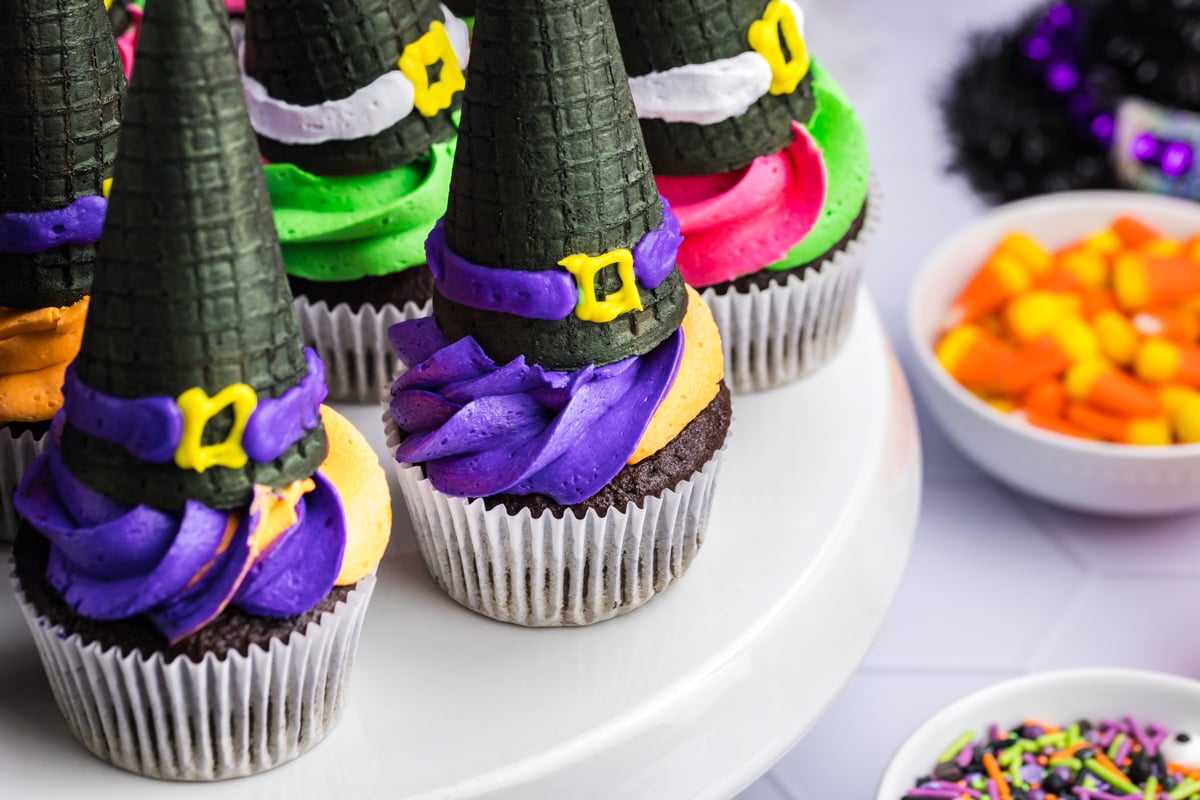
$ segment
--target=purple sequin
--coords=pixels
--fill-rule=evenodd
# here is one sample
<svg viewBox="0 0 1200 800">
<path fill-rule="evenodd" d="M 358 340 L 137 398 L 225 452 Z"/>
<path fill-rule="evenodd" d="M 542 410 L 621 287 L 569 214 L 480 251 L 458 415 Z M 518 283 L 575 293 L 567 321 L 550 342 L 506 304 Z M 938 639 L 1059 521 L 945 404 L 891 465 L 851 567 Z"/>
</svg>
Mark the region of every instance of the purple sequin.
<svg viewBox="0 0 1200 800">
<path fill-rule="evenodd" d="M 31 255 L 69 244 L 80 245 L 94 244 L 99 240 L 107 210 L 108 200 L 102 196 L 90 195 L 76 200 L 66 207 L 47 211 L 7 213 L 0 214 L 0 253 Z"/>
</svg>

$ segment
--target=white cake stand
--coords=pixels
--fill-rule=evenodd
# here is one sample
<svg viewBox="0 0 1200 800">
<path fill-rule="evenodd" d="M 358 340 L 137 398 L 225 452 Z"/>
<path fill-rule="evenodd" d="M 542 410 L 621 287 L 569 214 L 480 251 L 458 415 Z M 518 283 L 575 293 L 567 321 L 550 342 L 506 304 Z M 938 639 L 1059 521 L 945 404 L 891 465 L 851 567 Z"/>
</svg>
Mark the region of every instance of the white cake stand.
<svg viewBox="0 0 1200 800">
<path fill-rule="evenodd" d="M 163 784 L 127 775 L 92 758 L 72 740 L 56 708 L 15 603 L 0 598 L 0 791 L 5 797 L 202 798 L 502 798 L 516 800 L 728 798 L 757 778 L 806 733 L 851 677 L 881 624 L 900 579 L 915 527 L 920 491 L 920 447 L 909 392 L 888 348 L 874 309 L 864 295 L 851 340 L 836 361 L 809 381 L 772 392 L 736 398 L 734 433 L 704 549 L 683 582 L 636 613 L 586 629 L 529 630 L 489 621 L 458 606 L 436 590 L 416 552 L 404 511 L 380 577 L 358 658 L 350 706 L 336 733 L 300 761 L 258 778 L 202 787 Z M 348 415 L 383 448 L 378 410 L 358 406 Z"/>
</svg>

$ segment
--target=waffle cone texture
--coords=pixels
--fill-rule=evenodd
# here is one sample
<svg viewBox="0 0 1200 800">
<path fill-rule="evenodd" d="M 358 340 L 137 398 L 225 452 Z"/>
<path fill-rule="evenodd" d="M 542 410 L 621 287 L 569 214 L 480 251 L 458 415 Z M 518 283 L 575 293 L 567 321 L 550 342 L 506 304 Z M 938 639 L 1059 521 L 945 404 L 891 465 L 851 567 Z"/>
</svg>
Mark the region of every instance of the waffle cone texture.
<svg viewBox="0 0 1200 800">
<path fill-rule="evenodd" d="M 125 82 L 109 19 L 101 3 L 90 0 L 6 0 L 0 6 L 0 176 L 0 214 L 48 211 L 65 207 L 81 197 L 101 194 L 103 181 L 112 175 Z M 0 253 L 0 306 L 33 308 L 72 305 L 89 292 L 97 254 L 94 245 L 67 245 L 32 255 Z"/>
<path fill-rule="evenodd" d="M 478 5 L 460 134 L 445 222 L 447 241 L 453 252 L 479 265 L 514 270 L 555 270 L 560 259 L 573 254 L 599 255 L 618 248 L 630 248 L 662 222 L 662 206 L 640 132 L 609 11 L 603 0 L 486 0 Z M 589 363 L 601 365 L 650 351 L 679 326 L 687 306 L 683 286 L 676 270 L 654 290 L 641 289 L 642 310 L 601 325 L 573 317 L 549 322 L 469 309 L 435 295 L 434 311 L 447 337 L 474 336 L 495 360 L 503 362 L 521 354 L 550 369 L 577 369 Z M 602 297 L 620 287 L 614 269 L 598 275 L 597 292 Z"/>
<path fill-rule="evenodd" d="M 738 56 L 750 49 L 747 37 L 751 24 L 762 16 L 768 0 L 611 0 L 610 4 L 628 74 L 636 76 Z M 745 167 L 758 157 L 779 152 L 792 142 L 792 121 L 807 123 L 815 108 L 810 74 L 790 95 L 766 95 L 740 116 L 710 125 L 665 122 L 657 119 L 642 119 L 641 126 L 656 173 L 667 175 L 701 175 L 722 173 Z"/>
<path fill-rule="evenodd" d="M 245 67 L 248 74 L 264 85 L 272 97 L 297 105 L 312 105 L 346 97 L 394 69 L 403 50 L 443 17 L 438 0 L 248 0 L 246 4 Z M 367 175 L 391 170 L 426 156 L 432 144 L 452 138 L 456 132 L 451 116 L 461 99 L 456 96 L 453 106 L 429 118 L 415 112 L 379 134 L 350 141 L 332 141 L 314 145 L 285 144 L 260 136 L 258 141 L 264 157 L 271 162 L 292 163 L 309 172 L 327 176 Z"/>
<path fill-rule="evenodd" d="M 150 4 L 139 39 L 136 80 L 128 102 L 113 192 L 99 254 L 89 317 L 76 367 L 80 379 L 90 387 L 117 397 L 175 396 L 196 386 L 211 396 L 231 384 L 246 383 L 262 397 L 278 397 L 308 374 L 257 150 L 242 97 L 241 78 L 229 42 L 227 15 L 221 0 L 174 0 Z M 140 461 L 118 445 L 87 436 L 68 423 L 60 445 L 68 468 L 83 481 L 114 500 L 175 510 L 192 498 L 219 510 L 246 504 L 256 483 L 279 487 L 313 474 L 328 449 L 322 427 L 310 431 L 275 462 L 199 472 Z M 228 408 L 207 423 L 202 442 L 208 445 L 225 439 L 233 420 Z"/>
</svg>

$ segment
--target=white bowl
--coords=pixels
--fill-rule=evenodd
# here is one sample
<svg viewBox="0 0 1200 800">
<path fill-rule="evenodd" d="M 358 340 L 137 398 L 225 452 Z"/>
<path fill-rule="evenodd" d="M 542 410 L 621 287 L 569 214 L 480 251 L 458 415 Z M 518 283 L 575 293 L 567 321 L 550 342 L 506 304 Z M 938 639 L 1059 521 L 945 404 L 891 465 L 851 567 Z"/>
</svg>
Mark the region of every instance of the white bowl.
<svg viewBox="0 0 1200 800">
<path fill-rule="evenodd" d="M 974 730 L 981 735 L 992 722 L 1009 727 L 1031 718 L 1050 724 L 1067 723 L 1081 719 L 1118 718 L 1128 714 L 1147 724 L 1158 723 L 1173 733 L 1179 731 L 1195 732 L 1200 726 L 1200 682 L 1156 672 L 1113 669 L 1082 669 L 1036 674 L 1001 683 L 962 698 L 944 709 L 917 729 L 900 748 L 885 770 L 875 800 L 900 800 L 918 777 L 930 774 L 938 755 L 965 730 Z"/>
<path fill-rule="evenodd" d="M 916 359 L 915 381 L 921 395 L 953 443 L 984 470 L 1018 490 L 1048 501 L 1083 511 L 1130 516 L 1172 513 L 1200 509 L 1200 444 L 1144 447 L 1092 442 L 1049 433 L 992 409 L 957 383 L 936 361 L 934 347 L 944 315 L 963 287 L 1007 233 L 1022 230 L 1052 249 L 1063 247 L 1112 222 L 1120 214 L 1132 214 L 1170 236 L 1184 238 L 1200 233 L 1200 203 L 1135 192 L 1075 192 L 1035 198 L 996 208 L 940 246 L 924 265 L 910 294 L 908 328 Z"/>
</svg>

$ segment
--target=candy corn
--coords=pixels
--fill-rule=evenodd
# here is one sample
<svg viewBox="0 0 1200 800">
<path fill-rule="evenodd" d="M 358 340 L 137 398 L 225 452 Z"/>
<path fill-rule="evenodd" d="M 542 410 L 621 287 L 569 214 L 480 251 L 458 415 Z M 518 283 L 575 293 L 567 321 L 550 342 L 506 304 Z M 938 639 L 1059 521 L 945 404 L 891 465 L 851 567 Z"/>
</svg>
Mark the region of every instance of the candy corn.
<svg viewBox="0 0 1200 800">
<path fill-rule="evenodd" d="M 936 354 L 938 361 L 956 380 L 974 391 L 997 394 L 1004 393 L 1004 377 L 1015 362 L 1015 353 L 1009 346 L 978 326 L 967 324 L 955 329 L 945 337 L 937 347 Z"/>
<path fill-rule="evenodd" d="M 1200 293 L 1200 265 L 1184 257 L 1156 257 L 1127 252 L 1117 256 L 1114 268 L 1113 281 L 1114 290 L 1119 303 L 1126 309 L 1140 309 L 1152 305 L 1182 302 Z"/>
<path fill-rule="evenodd" d="M 1138 377 L 1150 383 L 1177 383 L 1195 387 L 1200 385 L 1200 348 L 1178 344 L 1159 338 L 1146 340 L 1139 350 L 1135 364 L 1135 371 Z"/>
<path fill-rule="evenodd" d="M 1133 363 L 1140 341 L 1140 337 L 1132 322 L 1123 314 L 1114 310 L 1105 310 L 1096 315 L 1091 322 L 1099 343 L 1100 351 L 1109 359 L 1119 365 L 1126 366 Z"/>
<path fill-rule="evenodd" d="M 1068 370 L 1064 383 L 1067 396 L 1073 400 L 1086 403 L 1097 409 L 1127 417 L 1153 417 L 1162 414 L 1162 407 L 1155 392 L 1101 357 L 1092 357 L 1077 361 Z"/>
<path fill-rule="evenodd" d="M 1133 315 L 1130 321 L 1137 332 L 1143 336 L 1164 338 L 1174 342 L 1187 344 L 1194 343 L 1200 336 L 1200 319 L 1195 311 L 1181 307 L 1162 307 L 1142 310 Z"/>
<path fill-rule="evenodd" d="M 1019 230 L 1004 237 L 956 300 L 947 316 L 946 332 L 936 346 L 937 359 L 957 381 L 997 411 L 1013 415 L 1033 426 L 1060 434 L 1127 444 L 1160 444 L 1200 442 L 1200 233 L 1188 239 L 1169 238 L 1139 219 L 1123 215 L 1106 228 L 1053 251 Z"/>
<path fill-rule="evenodd" d="M 1082 404 L 1071 404 L 1067 411 L 1067 421 L 1080 429 L 1106 440 L 1116 443 L 1138 445 L 1167 445 L 1172 443 L 1170 426 L 1165 416 L 1147 419 L 1136 419 L 1106 414 Z"/>
</svg>

